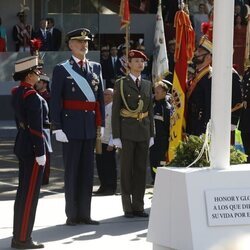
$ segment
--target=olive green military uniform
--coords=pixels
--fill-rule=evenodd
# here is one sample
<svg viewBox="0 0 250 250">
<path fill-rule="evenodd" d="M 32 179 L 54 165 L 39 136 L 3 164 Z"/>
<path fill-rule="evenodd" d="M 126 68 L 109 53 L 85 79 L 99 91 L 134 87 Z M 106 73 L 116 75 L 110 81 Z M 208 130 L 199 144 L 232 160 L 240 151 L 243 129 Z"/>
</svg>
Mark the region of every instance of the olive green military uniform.
<svg viewBox="0 0 250 250">
<path fill-rule="evenodd" d="M 121 186 L 123 210 L 125 212 L 144 211 L 144 204 L 143 199 L 145 190 L 147 161 L 150 137 L 154 137 L 153 118 L 152 85 L 151 82 L 142 79 L 140 83 L 140 88 L 138 88 L 133 80 L 129 75 L 120 79 L 116 82 L 112 110 L 112 131 L 114 139 L 120 138 L 122 143 L 121 158 Z M 122 97 L 123 94 L 124 100 Z"/>
</svg>

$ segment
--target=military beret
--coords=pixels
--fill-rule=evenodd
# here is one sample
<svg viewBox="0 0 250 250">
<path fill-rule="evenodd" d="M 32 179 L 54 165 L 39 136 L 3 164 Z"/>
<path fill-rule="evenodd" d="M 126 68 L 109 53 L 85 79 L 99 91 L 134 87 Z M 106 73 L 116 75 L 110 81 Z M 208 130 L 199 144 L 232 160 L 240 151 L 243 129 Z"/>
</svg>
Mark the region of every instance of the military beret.
<svg viewBox="0 0 250 250">
<path fill-rule="evenodd" d="M 37 69 L 41 68 L 39 64 L 38 56 L 30 56 L 21 59 L 17 61 L 16 60 L 15 67 L 15 71 L 13 75 L 14 80 L 16 81 L 20 80 L 20 76 L 27 72 L 27 73 L 35 69 Z"/>
<path fill-rule="evenodd" d="M 89 29 L 84 28 L 80 28 L 75 30 L 74 30 L 67 33 L 66 36 L 65 40 L 67 43 L 71 40 L 82 40 L 86 41 L 87 40 L 91 40 L 92 42 L 93 38 L 92 34 L 91 34 Z"/>
<path fill-rule="evenodd" d="M 140 58 L 144 59 L 144 61 L 148 60 L 147 56 L 141 51 L 137 50 L 130 50 L 128 54 L 128 58 L 130 59 L 135 58 Z"/>
</svg>

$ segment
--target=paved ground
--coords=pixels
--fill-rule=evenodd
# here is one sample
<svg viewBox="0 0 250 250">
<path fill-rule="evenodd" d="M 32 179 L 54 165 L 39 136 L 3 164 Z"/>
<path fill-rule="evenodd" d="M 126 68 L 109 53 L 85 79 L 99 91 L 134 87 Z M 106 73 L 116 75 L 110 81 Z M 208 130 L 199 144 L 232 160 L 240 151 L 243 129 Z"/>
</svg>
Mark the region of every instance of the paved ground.
<svg viewBox="0 0 250 250">
<path fill-rule="evenodd" d="M 63 172 L 61 152 L 61 146 L 53 140 L 53 146 L 54 152 L 52 156 L 50 184 L 42 187 L 33 235 L 33 239 L 45 243 L 45 249 L 67 249 L 71 250 L 78 249 L 107 249 L 111 250 L 116 249 L 123 250 L 144 249 L 142 250 L 152 249 L 152 244 L 146 241 L 148 220 L 139 218 L 131 219 L 127 219 L 123 217 L 120 195 L 118 190 L 117 195 L 101 197 L 93 197 L 92 204 L 92 218 L 102 222 L 99 226 L 84 225 L 71 227 L 65 225 L 64 202 L 63 179 Z M 10 249 L 10 244 L 12 233 L 13 207 L 17 183 L 18 172 L 17 161 L 13 153 L 13 148 L 15 132 L 15 127 L 13 122 L 8 121 L 0 122 L 0 218 L 0 249 Z M 150 208 L 152 195 L 152 188 L 148 187 L 146 191 L 145 200 L 145 207 L 148 212 Z M 95 182 L 94 190 L 98 189 L 99 181 L 95 172 L 94 184 Z M 150 183 L 150 177 L 148 176 L 148 183 Z"/>
</svg>

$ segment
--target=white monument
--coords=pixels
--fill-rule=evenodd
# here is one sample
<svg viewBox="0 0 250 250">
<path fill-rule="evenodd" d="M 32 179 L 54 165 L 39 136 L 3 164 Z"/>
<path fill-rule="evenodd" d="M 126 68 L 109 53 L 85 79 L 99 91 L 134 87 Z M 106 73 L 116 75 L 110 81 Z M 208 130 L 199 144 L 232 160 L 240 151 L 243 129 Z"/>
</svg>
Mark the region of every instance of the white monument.
<svg viewBox="0 0 250 250">
<path fill-rule="evenodd" d="M 234 0 L 214 0 L 213 47 L 213 67 L 212 90 L 212 105 L 211 114 L 212 126 L 211 149 L 211 168 L 159 168 L 157 171 L 149 223 L 148 237 L 148 241 L 152 242 L 154 250 L 250 250 L 250 166 L 247 164 L 234 166 L 230 166 L 230 128 L 231 116 L 232 68 Z"/>
</svg>

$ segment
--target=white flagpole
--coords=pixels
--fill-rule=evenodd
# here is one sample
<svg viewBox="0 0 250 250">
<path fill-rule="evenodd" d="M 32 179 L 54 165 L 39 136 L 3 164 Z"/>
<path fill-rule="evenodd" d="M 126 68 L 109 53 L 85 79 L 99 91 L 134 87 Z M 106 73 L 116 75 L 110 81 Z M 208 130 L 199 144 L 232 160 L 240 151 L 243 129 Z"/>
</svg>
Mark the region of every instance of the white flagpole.
<svg viewBox="0 0 250 250">
<path fill-rule="evenodd" d="M 230 163 L 230 141 L 231 119 L 231 109 L 232 87 L 232 66 L 233 44 L 233 29 L 234 7 L 234 0 L 215 0 L 214 5 L 213 39 L 213 58 L 212 89 L 211 112 L 212 131 L 211 138 L 211 167 L 218 169 L 224 169 L 229 167 Z M 226 5 L 226 11 L 224 10 Z"/>
</svg>

